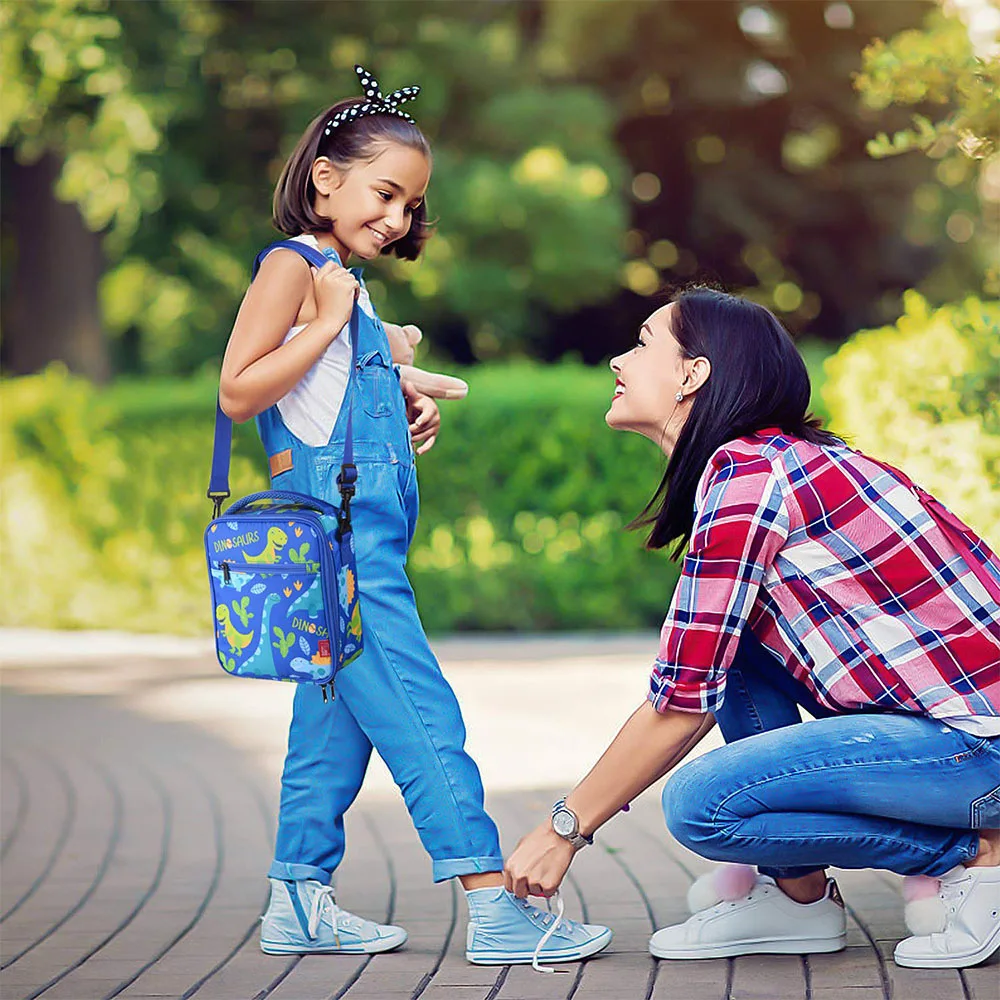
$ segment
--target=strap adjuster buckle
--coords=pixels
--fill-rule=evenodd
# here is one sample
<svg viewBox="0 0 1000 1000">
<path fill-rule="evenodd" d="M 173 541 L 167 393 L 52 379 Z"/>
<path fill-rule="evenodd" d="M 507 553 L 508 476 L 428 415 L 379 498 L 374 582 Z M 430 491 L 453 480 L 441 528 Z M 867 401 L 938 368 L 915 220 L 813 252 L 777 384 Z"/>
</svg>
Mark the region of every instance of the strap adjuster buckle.
<svg viewBox="0 0 1000 1000">
<path fill-rule="evenodd" d="M 344 463 L 341 467 L 341 471 L 338 475 L 336 481 L 342 499 L 341 512 L 338 526 L 341 535 L 351 530 L 351 520 L 350 503 L 356 492 L 357 468 L 353 463 Z"/>
<path fill-rule="evenodd" d="M 217 519 L 220 516 L 223 502 L 231 495 L 229 491 L 214 491 L 210 489 L 206 495 L 213 503 L 213 519 Z"/>
</svg>

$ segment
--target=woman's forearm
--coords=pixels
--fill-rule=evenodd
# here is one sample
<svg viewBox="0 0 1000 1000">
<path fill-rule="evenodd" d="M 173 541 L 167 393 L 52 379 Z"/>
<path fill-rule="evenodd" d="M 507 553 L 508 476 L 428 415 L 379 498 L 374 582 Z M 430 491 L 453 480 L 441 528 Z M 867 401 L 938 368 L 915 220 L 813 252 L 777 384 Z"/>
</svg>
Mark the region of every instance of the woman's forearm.
<svg viewBox="0 0 1000 1000">
<path fill-rule="evenodd" d="M 713 716 L 672 711 L 657 713 L 649 703 L 645 703 L 629 719 L 597 763 L 566 799 L 566 804 L 579 816 L 581 833 L 589 836 L 636 796 L 678 763 L 714 724 Z M 505 886 L 518 896 L 535 895 L 549 896 L 560 886 L 577 848 L 555 832 L 547 819 L 521 840 L 505 865 Z"/>
<path fill-rule="evenodd" d="M 578 816 L 582 833 L 590 835 L 634 798 L 679 763 L 715 724 L 712 715 L 668 711 L 660 714 L 646 701 L 629 719 L 594 767 L 567 797 L 566 803 Z"/>
</svg>

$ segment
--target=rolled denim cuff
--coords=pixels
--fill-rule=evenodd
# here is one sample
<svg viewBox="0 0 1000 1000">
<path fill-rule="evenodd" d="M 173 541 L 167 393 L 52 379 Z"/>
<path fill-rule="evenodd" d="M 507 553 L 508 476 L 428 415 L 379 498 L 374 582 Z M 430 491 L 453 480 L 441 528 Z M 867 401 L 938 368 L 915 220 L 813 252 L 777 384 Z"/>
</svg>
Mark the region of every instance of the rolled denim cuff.
<svg viewBox="0 0 1000 1000">
<path fill-rule="evenodd" d="M 315 866 L 295 863 L 285 863 L 274 860 L 268 872 L 268 877 L 289 881 L 314 880 L 324 885 L 332 884 L 333 873 Z"/>
<path fill-rule="evenodd" d="M 503 872 L 503 856 L 490 856 L 444 859 L 437 859 L 432 861 L 433 879 L 435 883 L 445 881 L 454 877 L 465 875 L 495 872 Z"/>
</svg>

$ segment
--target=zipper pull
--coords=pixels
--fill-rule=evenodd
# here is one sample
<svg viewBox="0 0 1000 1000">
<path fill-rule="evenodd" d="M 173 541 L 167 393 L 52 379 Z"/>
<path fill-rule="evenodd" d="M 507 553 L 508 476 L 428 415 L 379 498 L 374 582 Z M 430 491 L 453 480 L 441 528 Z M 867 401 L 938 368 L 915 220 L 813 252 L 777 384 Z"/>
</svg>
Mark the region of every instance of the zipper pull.
<svg viewBox="0 0 1000 1000">
<path fill-rule="evenodd" d="M 335 700 L 336 697 L 334 689 L 334 681 L 332 677 L 328 684 L 330 696 L 330 703 L 332 704 Z"/>
<path fill-rule="evenodd" d="M 226 561 L 222 561 L 221 566 L 223 574 L 224 583 L 228 585 L 231 581 L 230 564 Z"/>
<path fill-rule="evenodd" d="M 328 697 L 327 695 L 326 684 L 321 685 L 322 698 L 324 703 L 328 703 Z"/>
</svg>

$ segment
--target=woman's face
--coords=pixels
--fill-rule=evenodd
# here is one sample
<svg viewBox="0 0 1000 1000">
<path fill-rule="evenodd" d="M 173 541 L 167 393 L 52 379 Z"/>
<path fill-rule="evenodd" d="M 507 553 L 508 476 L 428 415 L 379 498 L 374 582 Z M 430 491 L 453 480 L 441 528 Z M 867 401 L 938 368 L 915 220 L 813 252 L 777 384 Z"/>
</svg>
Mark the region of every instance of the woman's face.
<svg viewBox="0 0 1000 1000">
<path fill-rule="evenodd" d="M 610 366 L 616 377 L 614 398 L 606 416 L 607 425 L 618 430 L 630 430 L 644 435 L 669 454 L 689 413 L 693 393 L 707 378 L 709 369 L 707 358 L 689 359 L 684 358 L 680 345 L 671 332 L 673 318 L 678 306 L 673 302 L 659 309 L 649 316 L 640 329 L 637 345 L 628 352 L 612 359 Z M 678 402 L 677 393 L 683 393 L 683 399 Z"/>
</svg>

